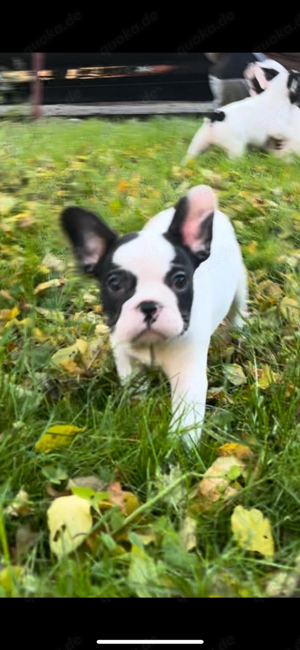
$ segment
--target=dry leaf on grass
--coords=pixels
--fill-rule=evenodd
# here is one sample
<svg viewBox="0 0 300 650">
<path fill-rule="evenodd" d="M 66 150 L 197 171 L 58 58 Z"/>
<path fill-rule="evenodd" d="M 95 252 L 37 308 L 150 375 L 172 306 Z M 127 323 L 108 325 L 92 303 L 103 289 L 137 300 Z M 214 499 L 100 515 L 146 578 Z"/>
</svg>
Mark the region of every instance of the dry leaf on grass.
<svg viewBox="0 0 300 650">
<path fill-rule="evenodd" d="M 128 581 L 129 585 L 139 598 L 144 598 L 153 597 L 157 592 L 157 588 L 160 582 L 160 568 L 163 566 L 160 562 L 156 563 L 151 556 L 150 556 L 143 550 L 137 546 L 133 545 L 130 557 L 130 564 L 128 576 Z"/>
<path fill-rule="evenodd" d="M 299 300 L 292 299 L 286 296 L 281 300 L 280 305 L 280 310 L 284 318 L 288 321 L 295 324 L 299 322 L 300 312 L 300 307 Z"/>
<path fill-rule="evenodd" d="M 27 554 L 30 549 L 34 546 L 40 534 L 31 530 L 30 526 L 26 525 L 17 527 L 16 538 L 16 557 L 18 561 L 20 555 Z"/>
<path fill-rule="evenodd" d="M 257 370 L 257 375 L 258 379 L 257 383 L 260 388 L 264 390 L 268 388 L 271 385 L 279 381 L 280 379 L 280 375 L 279 373 L 275 373 L 268 365 L 264 365 L 262 368 Z"/>
<path fill-rule="evenodd" d="M 100 480 L 98 477 L 92 475 L 90 476 L 75 477 L 69 480 L 66 489 L 71 491 L 75 487 L 84 487 L 88 488 L 92 490 L 96 493 L 97 492 L 106 492 L 109 487 L 109 483 Z"/>
<path fill-rule="evenodd" d="M 53 553 L 60 557 L 65 554 L 71 553 L 82 544 L 86 537 L 92 529 L 92 524 L 91 507 L 89 501 L 76 495 L 56 498 L 53 502 L 48 510 L 48 524 L 50 532 L 50 546 Z"/>
<path fill-rule="evenodd" d="M 198 510 L 204 510 L 210 507 L 220 499 L 227 499 L 238 492 L 238 487 L 233 487 L 229 484 L 245 473 L 245 467 L 244 462 L 235 456 L 225 456 L 217 459 L 205 473 L 203 478 L 192 492 L 192 499 L 198 501 L 192 505 L 193 511 Z"/>
<path fill-rule="evenodd" d="M 229 364 L 225 365 L 225 372 L 226 376 L 230 382 L 231 383 L 236 386 L 240 386 L 241 385 L 247 381 L 246 377 L 241 366 L 235 363 L 233 364 Z"/>
<path fill-rule="evenodd" d="M 34 290 L 34 294 L 37 294 L 50 288 L 56 287 L 60 287 L 64 285 L 66 281 L 63 277 L 58 279 L 54 279 L 38 284 L 36 288 Z"/>
<path fill-rule="evenodd" d="M 64 271 L 65 270 L 65 266 L 64 262 L 50 253 L 49 253 L 47 254 L 46 254 L 42 261 L 42 265 L 46 267 L 51 270 L 56 270 L 60 272 Z"/>
<path fill-rule="evenodd" d="M 256 509 L 247 510 L 240 505 L 235 508 L 231 518 L 232 531 L 233 531 L 235 539 L 239 546 L 250 551 L 256 551 L 266 556 L 273 556 L 274 552 L 274 543 L 270 524 L 269 520 L 265 517 L 260 510 Z"/>
<path fill-rule="evenodd" d="M 247 445 L 243 445 L 238 443 L 226 443 L 217 449 L 217 456 L 234 456 L 239 459 L 244 460 L 251 458 L 253 454 L 251 450 Z"/>
<path fill-rule="evenodd" d="M 55 449 L 67 446 L 71 443 L 75 435 L 79 432 L 84 430 L 73 425 L 54 425 L 47 430 L 36 443 L 35 448 L 35 453 L 46 453 Z"/>
<path fill-rule="evenodd" d="M 27 492 L 23 490 L 20 490 L 15 498 L 11 504 L 5 508 L 4 512 L 9 515 L 13 517 L 25 516 L 29 514 L 31 509 L 31 506 Z"/>
<path fill-rule="evenodd" d="M 180 527 L 179 536 L 180 545 L 183 550 L 188 551 L 193 550 L 196 546 L 197 540 L 196 536 L 197 526 L 196 520 L 192 517 L 186 516 L 182 522 Z"/>
</svg>

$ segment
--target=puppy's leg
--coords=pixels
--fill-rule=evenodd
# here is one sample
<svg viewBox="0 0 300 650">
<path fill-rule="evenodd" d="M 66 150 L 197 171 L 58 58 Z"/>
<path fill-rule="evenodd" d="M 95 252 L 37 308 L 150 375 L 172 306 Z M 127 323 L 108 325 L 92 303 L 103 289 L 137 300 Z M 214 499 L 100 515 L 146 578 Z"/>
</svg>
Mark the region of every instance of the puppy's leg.
<svg viewBox="0 0 300 650">
<path fill-rule="evenodd" d="M 170 381 L 172 396 L 172 418 L 170 428 L 170 432 L 173 434 L 175 430 L 183 428 L 187 430 L 183 436 L 183 440 L 189 448 L 200 441 L 202 426 L 205 413 L 207 386 L 207 376 L 206 372 L 208 345 L 207 343 L 200 346 L 191 346 L 185 354 L 178 356 L 175 350 L 174 355 L 170 355 L 169 363 L 164 365 L 164 369 Z"/>
<path fill-rule="evenodd" d="M 230 159 L 241 157 L 245 151 L 245 144 L 242 138 L 235 133 L 231 131 L 225 131 L 225 128 L 222 133 L 219 135 L 218 139 L 215 143 L 226 151 Z"/>
<path fill-rule="evenodd" d="M 125 385 L 130 377 L 132 377 L 133 369 L 130 357 L 127 351 L 125 346 L 120 345 L 113 348 L 113 353 L 118 375 L 122 384 Z"/>
<path fill-rule="evenodd" d="M 195 157 L 206 149 L 212 144 L 213 130 L 213 126 L 210 121 L 205 121 L 204 123 L 196 133 L 190 144 L 186 155 L 180 164 L 184 164 L 191 159 Z"/>
<path fill-rule="evenodd" d="M 244 265 L 242 266 L 239 279 L 235 295 L 229 312 L 227 316 L 229 321 L 233 327 L 242 328 L 244 325 L 244 319 L 248 317 L 247 306 L 248 292 L 246 271 Z"/>
</svg>

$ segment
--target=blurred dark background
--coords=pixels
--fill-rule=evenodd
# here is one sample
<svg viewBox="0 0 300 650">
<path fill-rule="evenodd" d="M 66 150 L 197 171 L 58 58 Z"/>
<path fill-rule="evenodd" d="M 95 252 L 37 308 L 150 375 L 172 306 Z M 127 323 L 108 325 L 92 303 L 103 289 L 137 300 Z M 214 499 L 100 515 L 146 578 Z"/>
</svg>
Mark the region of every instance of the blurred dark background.
<svg viewBox="0 0 300 650">
<path fill-rule="evenodd" d="M 52 104 L 106 102 L 163 101 L 189 101 L 202 102 L 211 101 L 212 97 L 208 83 L 208 74 L 209 62 L 203 53 L 126 53 L 45 53 L 43 69 L 44 93 L 43 104 Z M 32 53 L 0 53 L 0 92 L 3 104 L 10 104 L 28 101 L 30 97 L 30 71 L 32 67 Z"/>
</svg>

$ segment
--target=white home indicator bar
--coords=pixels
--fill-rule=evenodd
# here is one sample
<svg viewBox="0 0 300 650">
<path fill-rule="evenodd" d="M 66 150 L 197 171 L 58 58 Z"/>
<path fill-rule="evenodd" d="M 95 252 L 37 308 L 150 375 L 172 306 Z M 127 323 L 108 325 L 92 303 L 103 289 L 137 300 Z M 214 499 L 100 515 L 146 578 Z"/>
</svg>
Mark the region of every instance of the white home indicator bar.
<svg viewBox="0 0 300 650">
<path fill-rule="evenodd" d="M 154 639 L 146 640 L 122 640 L 97 640 L 97 644 L 110 645 L 169 645 L 173 644 L 180 645 L 195 645 L 202 644 L 205 642 L 202 640 L 152 640 Z"/>
</svg>

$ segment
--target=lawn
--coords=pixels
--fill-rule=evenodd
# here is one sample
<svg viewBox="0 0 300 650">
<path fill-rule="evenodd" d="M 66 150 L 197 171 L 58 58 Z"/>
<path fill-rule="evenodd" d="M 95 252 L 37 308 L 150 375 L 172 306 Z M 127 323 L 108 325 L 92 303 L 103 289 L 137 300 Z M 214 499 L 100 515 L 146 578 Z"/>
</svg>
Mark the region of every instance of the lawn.
<svg viewBox="0 0 300 650">
<path fill-rule="evenodd" d="M 217 150 L 207 152 L 184 169 L 179 164 L 200 121 L 194 118 L 160 117 L 146 120 L 94 120 L 78 121 L 47 119 L 38 124 L 3 121 L 0 126 L 0 343 L 1 365 L 0 454 L 0 596 L 6 597 L 160 597 L 256 597 L 297 593 L 300 570 L 300 349 L 299 341 L 300 195 L 300 162 L 284 163 L 265 154 L 252 151 L 236 162 Z M 92 281 L 80 277 L 58 221 L 62 207 L 76 203 L 102 215 L 120 234 L 139 229 L 152 215 L 173 204 L 192 186 L 201 183 L 210 184 L 218 194 L 220 206 L 234 224 L 249 274 L 250 317 L 241 335 L 230 335 L 223 325 L 212 339 L 208 368 L 209 387 L 205 425 L 199 448 L 188 451 L 181 446 L 180 437 L 167 438 L 170 404 L 168 386 L 163 377 L 149 372 L 125 391 L 119 384 L 102 319 L 98 289 Z M 86 512 L 91 524 L 82 544 L 66 553 L 59 552 L 65 540 L 64 517 L 70 515 L 72 501 L 79 528 Z M 219 486 L 203 475 L 217 461 L 224 463 Z M 57 435 L 37 443 L 50 427 L 60 425 L 72 427 Z M 47 514 L 51 505 L 63 504 L 57 525 Z M 258 514 L 247 529 L 246 515 L 253 508 L 262 512 L 265 530 Z M 234 522 L 239 518 L 240 538 Z"/>
</svg>

